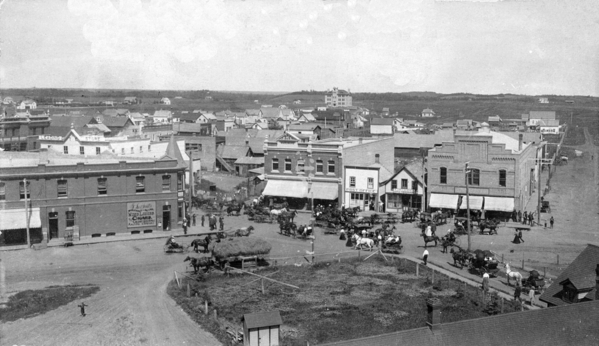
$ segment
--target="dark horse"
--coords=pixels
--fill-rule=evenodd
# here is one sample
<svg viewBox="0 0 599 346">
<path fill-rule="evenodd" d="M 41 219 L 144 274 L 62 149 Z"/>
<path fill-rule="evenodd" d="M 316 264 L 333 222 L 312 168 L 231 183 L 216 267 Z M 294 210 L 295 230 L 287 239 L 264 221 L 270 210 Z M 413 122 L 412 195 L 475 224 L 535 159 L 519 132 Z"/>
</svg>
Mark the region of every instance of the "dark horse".
<svg viewBox="0 0 599 346">
<path fill-rule="evenodd" d="M 441 240 L 440 239 L 439 237 L 435 235 L 431 236 L 426 236 L 425 234 L 421 234 L 422 238 L 423 237 L 425 245 L 424 247 L 426 248 L 428 243 L 430 242 L 434 242 L 435 246 L 437 246 L 437 242 Z"/>
<path fill-rule="evenodd" d="M 196 239 L 191 242 L 191 246 L 193 246 L 195 252 L 198 253 L 199 246 L 204 248 L 204 250 L 203 252 L 207 253 L 208 251 L 208 247 L 211 241 L 211 237 L 208 235 L 203 239 Z"/>
<path fill-rule="evenodd" d="M 212 258 L 206 257 L 196 258 L 187 256 L 184 260 L 184 262 L 189 261 L 190 261 L 190 265 L 194 268 L 194 273 L 197 274 L 199 269 L 204 266 L 204 273 L 208 272 L 215 264 L 214 260 Z"/>
<path fill-rule="evenodd" d="M 480 234 L 483 234 L 485 229 L 488 228 L 489 230 L 489 235 L 492 235 L 493 233 L 498 234 L 497 229 L 498 225 L 499 227 L 499 222 L 498 222 L 491 220 L 482 220 L 480 221 L 479 222 Z"/>
<path fill-rule="evenodd" d="M 235 213 L 238 217 L 243 207 L 243 205 L 241 204 L 237 204 L 235 205 L 229 205 L 227 208 L 226 213 L 227 211 L 227 216 L 231 216 L 232 213 Z"/>
<path fill-rule="evenodd" d="M 458 251 L 455 251 L 453 247 L 450 251 L 454 262 L 454 266 L 458 267 L 458 263 L 460 265 L 460 269 L 462 269 L 465 264 L 468 263 L 469 257 L 468 252 L 458 247 Z"/>
</svg>

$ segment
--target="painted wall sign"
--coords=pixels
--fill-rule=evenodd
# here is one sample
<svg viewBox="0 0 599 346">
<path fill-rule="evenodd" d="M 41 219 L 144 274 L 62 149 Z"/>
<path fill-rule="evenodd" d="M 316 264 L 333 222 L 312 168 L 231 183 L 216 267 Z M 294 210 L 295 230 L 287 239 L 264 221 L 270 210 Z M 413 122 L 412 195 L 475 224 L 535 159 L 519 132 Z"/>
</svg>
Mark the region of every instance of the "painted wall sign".
<svg viewBox="0 0 599 346">
<path fill-rule="evenodd" d="M 152 201 L 150 202 L 141 202 L 127 203 L 128 227 L 156 226 L 156 202 Z"/>
</svg>

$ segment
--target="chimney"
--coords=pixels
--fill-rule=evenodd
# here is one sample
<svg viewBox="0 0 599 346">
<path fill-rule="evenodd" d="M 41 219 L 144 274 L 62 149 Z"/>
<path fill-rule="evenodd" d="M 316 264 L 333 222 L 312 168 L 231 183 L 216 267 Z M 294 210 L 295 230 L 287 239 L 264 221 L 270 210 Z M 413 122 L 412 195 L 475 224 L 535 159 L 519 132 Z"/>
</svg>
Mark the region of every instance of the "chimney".
<svg viewBox="0 0 599 346">
<path fill-rule="evenodd" d="M 518 147 L 518 151 L 521 151 L 522 149 L 523 138 L 523 134 L 519 134 L 519 140 Z"/>
<path fill-rule="evenodd" d="M 441 300 L 437 298 L 430 298 L 426 300 L 428 312 L 427 319 L 427 324 L 432 332 L 440 331 L 441 321 L 440 315 L 441 313 Z"/>
<path fill-rule="evenodd" d="M 596 274 L 596 284 L 595 291 L 596 289 L 595 296 L 595 300 L 598 301 L 599 301 L 599 265 L 598 263 L 595 270 Z"/>
</svg>

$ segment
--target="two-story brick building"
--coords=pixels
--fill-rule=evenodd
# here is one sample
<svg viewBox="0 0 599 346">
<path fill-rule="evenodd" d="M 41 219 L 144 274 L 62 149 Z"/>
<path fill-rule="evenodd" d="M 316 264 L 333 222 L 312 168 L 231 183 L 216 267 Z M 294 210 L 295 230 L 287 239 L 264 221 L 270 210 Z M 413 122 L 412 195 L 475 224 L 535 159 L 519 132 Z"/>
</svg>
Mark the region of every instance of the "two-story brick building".
<svg viewBox="0 0 599 346">
<path fill-rule="evenodd" d="M 456 134 L 452 142 L 444 142 L 442 146 L 429 150 L 426 167 L 428 175 L 427 204 L 430 209 L 466 210 L 466 181 L 465 164 L 469 163 L 469 171 L 468 180 L 470 199 L 470 208 L 474 210 L 485 210 L 487 214 L 508 213 L 514 210 L 523 210 L 529 200 L 534 197 L 533 192 L 536 186 L 537 169 L 536 160 L 540 153 L 539 146 L 532 143 L 524 143 L 521 135 L 518 141 L 502 133 L 490 131 L 487 124 L 483 123 L 480 130 L 471 134 Z"/>
<path fill-rule="evenodd" d="M 172 139 L 164 156 L 159 159 L 114 158 L 102 155 L 85 157 L 60 154 L 42 150 L 37 153 L 0 152 L 0 213 L 1 245 L 26 244 L 26 230 L 29 226 L 32 242 L 64 238 L 66 228 L 72 228 L 76 237 L 104 236 L 122 233 L 132 234 L 172 230 L 182 221 L 185 208 L 183 195 L 185 164 L 177 146 Z M 25 198 L 30 202 L 25 208 Z"/>
</svg>

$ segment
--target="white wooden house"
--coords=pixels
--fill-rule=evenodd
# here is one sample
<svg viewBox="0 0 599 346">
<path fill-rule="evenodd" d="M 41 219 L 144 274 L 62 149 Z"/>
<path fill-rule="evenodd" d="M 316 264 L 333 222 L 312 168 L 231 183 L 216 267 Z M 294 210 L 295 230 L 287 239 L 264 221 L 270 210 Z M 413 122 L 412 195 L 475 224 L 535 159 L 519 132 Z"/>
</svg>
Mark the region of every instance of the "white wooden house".
<svg viewBox="0 0 599 346">
<path fill-rule="evenodd" d="M 422 162 L 415 161 L 403 167 L 389 179 L 383 183 L 385 187 L 385 212 L 399 212 L 410 208 L 421 209 L 423 192 Z"/>
<path fill-rule="evenodd" d="M 280 327 L 283 323 L 279 311 L 270 311 L 246 314 L 243 317 L 244 341 L 244 346 L 276 346 L 280 345 Z"/>
</svg>

